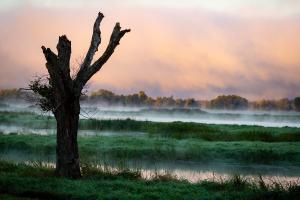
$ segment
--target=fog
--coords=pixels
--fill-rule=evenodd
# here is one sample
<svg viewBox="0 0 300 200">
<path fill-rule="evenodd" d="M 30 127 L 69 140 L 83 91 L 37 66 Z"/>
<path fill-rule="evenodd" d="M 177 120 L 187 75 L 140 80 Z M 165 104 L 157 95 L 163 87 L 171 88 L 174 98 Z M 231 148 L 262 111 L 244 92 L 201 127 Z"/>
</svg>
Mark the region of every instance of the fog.
<svg viewBox="0 0 300 200">
<path fill-rule="evenodd" d="M 109 110 L 106 108 L 91 108 L 94 112 L 89 115 L 93 118 L 100 119 L 125 119 L 129 118 L 131 119 L 144 121 L 165 122 L 172 122 L 176 121 L 187 122 L 192 122 L 208 124 L 226 124 L 249 125 L 254 125 L 268 127 L 300 127 L 300 115 L 297 113 L 292 114 L 280 113 L 265 113 L 261 114 L 260 112 L 234 112 L 236 113 L 226 112 L 222 111 L 222 112 L 206 110 L 206 112 L 199 112 L 196 110 L 173 111 L 172 109 L 162 110 L 159 109 L 155 110 L 148 109 L 132 110 Z M 82 108 L 88 110 L 91 109 L 90 108 Z"/>
<path fill-rule="evenodd" d="M 44 135 L 42 136 L 49 135 L 55 135 L 56 133 L 56 129 L 52 129 L 28 128 L 27 126 L 15 125 L 0 125 L 0 133 L 8 135 L 8 134 L 29 135 L 35 134 L 38 135 Z M 143 137 L 148 136 L 148 133 L 143 132 L 129 131 L 104 131 L 84 130 L 78 130 L 78 135 L 84 137 L 95 136 L 116 137 L 120 136 L 129 137 Z"/>
<path fill-rule="evenodd" d="M 300 127 L 300 112 L 291 112 L 283 111 L 285 112 L 273 111 L 254 111 L 248 110 L 240 111 L 218 110 L 213 110 L 193 108 L 160 108 L 138 107 L 107 106 L 99 104 L 82 104 L 80 118 L 109 119 L 127 119 L 129 118 L 135 120 L 161 122 L 172 122 L 176 121 L 189 122 L 194 122 L 208 124 L 227 124 L 250 125 L 254 125 L 268 127 Z M 0 107 L 0 111 L 32 112 L 39 114 L 46 114 L 41 112 L 38 107 L 25 102 L 21 103 L 16 103 L 4 102 Z"/>
</svg>

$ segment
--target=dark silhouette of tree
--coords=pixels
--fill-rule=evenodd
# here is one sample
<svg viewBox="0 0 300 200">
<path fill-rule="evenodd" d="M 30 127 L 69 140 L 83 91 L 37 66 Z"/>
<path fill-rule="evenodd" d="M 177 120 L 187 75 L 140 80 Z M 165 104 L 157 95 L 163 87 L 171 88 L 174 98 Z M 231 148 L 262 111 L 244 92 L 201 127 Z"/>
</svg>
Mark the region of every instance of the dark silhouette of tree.
<svg viewBox="0 0 300 200">
<path fill-rule="evenodd" d="M 276 101 L 276 106 L 277 110 L 281 110 L 284 111 L 284 110 L 288 111 L 292 110 L 292 101 L 291 101 L 287 98 L 283 98 Z"/>
<path fill-rule="evenodd" d="M 64 34 L 60 37 L 57 46 L 57 55 L 49 48 L 42 46 L 43 53 L 46 59 L 46 65 L 49 75 L 46 84 L 41 77 L 31 82 L 29 86 L 31 90 L 40 95 L 40 99 L 39 104 L 44 111 L 52 111 L 57 121 L 57 136 L 56 159 L 56 175 L 72 178 L 81 178 L 79 157 L 77 141 L 77 136 L 80 108 L 80 97 L 82 94 L 82 90 L 91 77 L 100 70 L 114 52 L 115 48 L 118 46 L 121 39 L 130 29 L 122 30 L 119 23 L 116 23 L 111 35 L 108 46 L 101 56 L 93 62 L 94 55 L 95 55 L 101 42 L 101 37 L 100 24 L 105 15 L 99 12 L 94 24 L 92 37 L 90 45 L 82 64 L 75 77 L 71 78 L 70 71 L 71 43 Z"/>
<path fill-rule="evenodd" d="M 241 109 L 247 109 L 248 107 L 248 100 L 242 97 L 235 95 L 222 95 L 210 101 L 210 107 L 214 109 L 228 109 L 232 110 Z"/>
<path fill-rule="evenodd" d="M 185 106 L 188 107 L 195 107 L 199 106 L 195 99 L 193 98 L 188 98 L 185 103 Z"/>
<path fill-rule="evenodd" d="M 295 108 L 296 111 L 300 111 L 300 97 L 296 97 L 294 100 L 294 104 Z"/>
</svg>

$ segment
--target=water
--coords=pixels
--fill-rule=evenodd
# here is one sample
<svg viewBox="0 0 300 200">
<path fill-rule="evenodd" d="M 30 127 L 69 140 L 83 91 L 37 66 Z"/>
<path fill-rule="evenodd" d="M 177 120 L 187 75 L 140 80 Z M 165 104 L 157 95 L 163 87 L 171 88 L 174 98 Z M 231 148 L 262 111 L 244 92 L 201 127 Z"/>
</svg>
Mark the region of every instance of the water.
<svg viewBox="0 0 300 200">
<path fill-rule="evenodd" d="M 245 165 L 238 163 L 230 163 L 232 164 L 218 162 L 210 163 L 206 163 L 183 161 L 177 161 L 173 162 L 167 161 L 157 161 L 125 160 L 121 161 L 111 160 L 98 160 L 96 161 L 91 161 L 90 165 L 106 171 L 113 172 L 121 171 L 127 169 L 140 172 L 142 177 L 147 180 L 150 180 L 158 176 L 165 176 L 172 177 L 179 180 L 185 180 L 192 183 L 196 183 L 204 180 L 221 182 L 229 179 L 234 175 L 239 175 L 245 179 L 252 182 L 258 182 L 260 175 L 265 182 L 265 183 L 271 185 L 274 181 L 281 183 L 283 186 L 292 183 L 300 185 L 300 166 L 256 165 Z M 27 152 L 21 152 L 17 150 L 10 150 L 5 152 L 1 152 L 0 155 L 1 160 L 7 160 L 5 161 L 26 163 L 30 165 L 34 165 L 37 164 L 42 166 L 55 167 L 55 155 L 50 155 L 46 156 L 26 153 Z"/>
</svg>

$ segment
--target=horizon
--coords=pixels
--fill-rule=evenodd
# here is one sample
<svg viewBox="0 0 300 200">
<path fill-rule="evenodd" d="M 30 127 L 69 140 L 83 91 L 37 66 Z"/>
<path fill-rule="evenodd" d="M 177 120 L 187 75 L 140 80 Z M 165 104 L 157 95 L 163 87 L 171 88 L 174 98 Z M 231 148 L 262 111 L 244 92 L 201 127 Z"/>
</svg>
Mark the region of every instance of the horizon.
<svg viewBox="0 0 300 200">
<path fill-rule="evenodd" d="M 278 101 L 284 99 L 289 99 L 287 100 L 292 101 L 296 98 L 300 98 L 299 96 L 291 97 L 293 98 L 283 97 L 273 98 L 269 99 L 265 98 L 249 99 L 243 96 L 241 96 L 237 94 L 220 94 L 209 99 L 202 98 L 186 97 L 177 97 L 173 95 L 165 96 L 154 96 L 150 94 L 143 90 L 136 91 L 125 93 L 119 93 L 115 91 L 102 88 L 98 88 L 98 89 L 91 90 L 87 90 L 87 91 L 84 95 L 84 96 L 91 97 L 93 96 L 93 93 L 96 93 L 101 90 L 105 90 L 112 93 L 117 96 L 127 96 L 131 95 L 138 94 L 141 92 L 143 92 L 149 97 L 155 100 L 156 99 L 160 97 L 163 98 L 173 98 L 174 100 L 179 99 L 185 100 L 189 99 L 193 99 L 197 101 L 205 101 L 203 102 L 210 101 L 216 99 L 221 96 L 235 96 L 239 97 L 244 98 L 250 103 L 262 101 Z M 6 90 L 29 91 L 28 89 L 20 88 L 0 88 L 0 93 Z"/>
<path fill-rule="evenodd" d="M 55 47 L 59 36 L 65 34 L 72 42 L 72 64 L 76 66 L 87 50 L 90 42 L 91 28 L 98 11 L 104 12 L 105 17 L 101 26 L 102 42 L 97 56 L 103 51 L 109 39 L 109 35 L 115 22 L 120 21 L 122 28 L 131 28 L 132 32 L 123 40 L 112 58 L 100 72 L 89 83 L 90 92 L 100 88 L 106 89 L 119 94 L 128 94 L 143 90 L 150 96 L 173 96 L 179 98 L 212 99 L 219 95 L 235 94 L 251 100 L 268 99 L 293 98 L 300 95 L 300 80 L 297 76 L 300 72 L 300 61 L 299 57 L 300 47 L 300 2 L 295 0 L 286 0 L 246 1 L 234 0 L 226 3 L 220 0 L 206 1 L 189 0 L 187 4 L 177 0 L 158 1 L 142 0 L 111 1 L 79 0 L 72 1 L 62 0 L 47 1 L 29 0 L 24 1 L 8 0 L 0 1 L 0 23 L 4 27 L 0 33 L 0 57 L 1 63 L 0 88 L 16 88 L 26 86 L 34 75 L 46 74 L 45 61 L 40 47 L 44 45 L 56 51 Z"/>
</svg>

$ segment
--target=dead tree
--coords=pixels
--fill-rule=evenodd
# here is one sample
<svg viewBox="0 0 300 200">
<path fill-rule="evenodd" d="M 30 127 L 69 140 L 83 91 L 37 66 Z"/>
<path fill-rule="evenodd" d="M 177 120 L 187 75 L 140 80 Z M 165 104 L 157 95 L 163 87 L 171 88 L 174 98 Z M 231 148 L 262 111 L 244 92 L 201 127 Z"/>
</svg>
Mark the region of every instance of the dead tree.
<svg viewBox="0 0 300 200">
<path fill-rule="evenodd" d="M 82 94 L 82 90 L 91 77 L 100 70 L 114 52 L 121 39 L 131 29 L 126 29 L 122 30 L 119 23 L 116 23 L 111 35 L 108 46 L 102 55 L 93 62 L 95 53 L 96 53 L 101 42 L 101 37 L 100 24 L 105 15 L 99 12 L 94 24 L 92 37 L 90 46 L 76 76 L 72 80 L 70 73 L 71 41 L 69 41 L 65 35 L 60 37 L 57 46 L 57 55 L 49 48 L 42 46 L 43 53 L 46 59 L 46 65 L 49 75 L 48 80 L 46 84 L 42 83 L 40 78 L 31 82 L 29 86 L 34 92 L 41 96 L 39 103 L 42 109 L 48 111 L 52 111 L 55 117 L 57 124 L 57 135 L 56 158 L 56 175 L 71 178 L 77 178 L 81 177 L 79 157 L 77 141 L 77 135 L 79 122 L 80 106 L 80 97 Z"/>
</svg>

